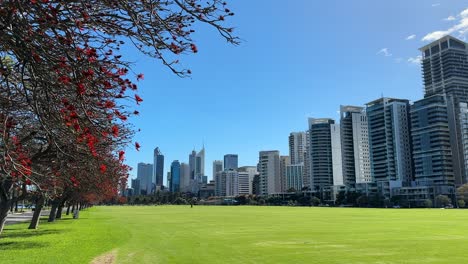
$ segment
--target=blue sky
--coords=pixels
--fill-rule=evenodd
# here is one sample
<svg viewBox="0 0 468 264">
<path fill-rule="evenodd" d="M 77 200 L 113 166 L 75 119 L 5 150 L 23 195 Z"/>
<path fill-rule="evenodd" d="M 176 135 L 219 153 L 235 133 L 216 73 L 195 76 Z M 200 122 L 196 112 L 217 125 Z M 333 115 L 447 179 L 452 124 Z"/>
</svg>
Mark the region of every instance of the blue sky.
<svg viewBox="0 0 468 264">
<path fill-rule="evenodd" d="M 237 14 L 226 22 L 237 28 L 235 32 L 243 40 L 239 46 L 228 45 L 213 29 L 203 25 L 198 25 L 194 37 L 200 52 L 187 56 L 182 55 L 180 59 L 185 67 L 193 71 L 192 77 L 183 79 L 173 75 L 156 61 L 130 50 L 123 55 L 135 62 L 134 71 L 145 73 L 145 80 L 139 83 L 139 93 L 145 100 L 139 108 L 140 117 L 130 119 L 137 129 L 142 129 L 135 138 L 142 146 L 139 152 L 130 147 L 127 151 L 127 164 L 135 168 L 131 174 L 135 178 L 137 162 L 152 162 L 152 150 L 158 145 L 165 156 L 165 171 L 169 171 L 172 160 L 187 162 L 189 153 L 194 149 L 200 150 L 204 141 L 206 152 L 205 172 L 211 179 L 212 161 L 223 158 L 224 154 L 233 153 L 239 154 L 239 165 L 256 165 L 259 150 L 279 150 L 283 155 L 288 155 L 288 134 L 293 131 L 304 131 L 307 127 L 307 117 L 329 117 L 338 119 L 339 104 L 362 105 L 381 96 L 404 98 L 416 100 L 421 98 L 423 89 L 420 67 L 417 63 L 418 49 L 429 42 L 423 38 L 430 40 L 442 34 L 449 33 L 462 39 L 468 36 L 468 11 L 462 14 L 468 7 L 468 1 L 462 0 L 428 1 L 420 0 L 402 0 L 384 1 L 362 0 L 345 1 L 339 0 L 317 1 L 304 0 L 288 1 L 257 0 L 253 1 L 229 1 L 230 8 Z"/>
</svg>

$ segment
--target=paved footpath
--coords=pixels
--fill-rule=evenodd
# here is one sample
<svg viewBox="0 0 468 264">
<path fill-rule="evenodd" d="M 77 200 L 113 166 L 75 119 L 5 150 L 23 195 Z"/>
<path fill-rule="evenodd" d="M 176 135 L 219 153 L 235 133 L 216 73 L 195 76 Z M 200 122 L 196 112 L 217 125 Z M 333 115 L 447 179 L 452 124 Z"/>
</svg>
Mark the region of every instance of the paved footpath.
<svg viewBox="0 0 468 264">
<path fill-rule="evenodd" d="M 33 214 L 33 212 L 31 211 L 26 211 L 28 212 L 18 213 L 8 214 L 7 219 L 5 224 L 7 225 L 14 224 L 18 223 L 31 221 Z M 42 216 L 47 216 L 49 213 L 49 211 L 47 210 L 42 210 L 41 215 Z"/>
</svg>

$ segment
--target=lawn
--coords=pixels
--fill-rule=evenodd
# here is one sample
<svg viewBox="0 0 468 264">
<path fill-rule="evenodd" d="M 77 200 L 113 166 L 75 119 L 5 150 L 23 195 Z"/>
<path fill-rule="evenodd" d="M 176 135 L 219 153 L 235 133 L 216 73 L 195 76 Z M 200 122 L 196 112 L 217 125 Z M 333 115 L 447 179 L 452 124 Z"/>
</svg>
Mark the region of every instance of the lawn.
<svg viewBox="0 0 468 264">
<path fill-rule="evenodd" d="M 78 221 L 67 218 L 52 224 L 42 223 L 39 230 L 25 230 L 26 224 L 8 226 L 0 240 L 0 263 L 88 263 L 95 257 L 114 250 L 118 263 L 467 263 L 468 249 L 468 210 L 414 209 L 364 209 L 342 208 L 276 207 L 230 207 L 174 206 L 116 207 L 96 207 L 82 213 Z"/>
</svg>

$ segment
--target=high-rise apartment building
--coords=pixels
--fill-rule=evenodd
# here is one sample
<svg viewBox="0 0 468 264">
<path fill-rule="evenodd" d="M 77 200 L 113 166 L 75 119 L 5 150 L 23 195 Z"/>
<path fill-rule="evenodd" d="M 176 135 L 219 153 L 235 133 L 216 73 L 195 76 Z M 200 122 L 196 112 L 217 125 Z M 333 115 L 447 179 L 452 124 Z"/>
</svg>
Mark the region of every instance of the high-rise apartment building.
<svg viewBox="0 0 468 264">
<path fill-rule="evenodd" d="M 381 98 L 368 103 L 366 109 L 368 121 L 369 147 L 371 166 L 371 173 L 373 181 L 379 182 L 390 181 L 397 181 L 408 185 L 412 180 L 413 171 L 412 160 L 412 150 L 410 136 L 409 101 L 404 99 L 386 98 Z"/>
<path fill-rule="evenodd" d="M 290 164 L 299 164 L 304 163 L 305 154 L 307 145 L 307 136 L 306 132 L 291 132 L 289 138 L 289 148 Z"/>
<path fill-rule="evenodd" d="M 153 159 L 154 163 L 153 164 L 153 181 L 157 187 L 158 188 L 159 188 L 163 185 L 164 165 L 164 155 L 163 155 L 158 147 L 157 146 L 154 150 L 154 154 Z"/>
<path fill-rule="evenodd" d="M 256 166 L 242 166 L 244 167 L 239 167 L 238 171 L 239 175 L 239 194 L 245 194 L 246 190 L 245 185 L 245 179 L 249 178 L 248 179 L 248 189 L 247 194 L 255 194 L 253 190 L 254 181 L 255 175 L 259 174 L 258 173 L 257 168 Z"/>
<path fill-rule="evenodd" d="M 227 170 L 229 171 L 223 170 L 225 171 L 221 171 L 216 174 L 215 183 L 215 195 L 218 196 L 235 196 L 239 195 L 239 175 L 237 171 L 233 170 Z"/>
<path fill-rule="evenodd" d="M 363 107 L 353 106 L 341 106 L 340 109 L 341 121 L 340 119 L 341 136 L 342 162 L 344 185 L 351 185 L 357 183 L 368 183 L 372 181 L 370 163 L 369 144 L 368 127 L 367 116 Z"/>
<path fill-rule="evenodd" d="M 137 168 L 137 178 L 140 182 L 140 191 L 142 195 L 148 195 L 152 193 L 153 187 L 153 183 L 152 179 L 153 173 L 153 164 L 145 163 L 138 163 Z"/>
<path fill-rule="evenodd" d="M 266 195 L 278 193 L 282 192 L 281 179 L 280 162 L 280 158 L 279 151 L 259 151 L 259 164 L 260 182 L 259 191 L 261 195 Z"/>
<path fill-rule="evenodd" d="M 341 150 L 340 127 L 335 123 L 333 119 L 323 118 L 319 119 L 313 118 L 309 118 L 309 135 L 310 139 L 309 148 L 309 162 L 310 170 L 309 168 L 310 186 L 312 190 L 314 190 L 335 185 L 343 185 L 343 178 L 341 162 Z"/>
<path fill-rule="evenodd" d="M 171 172 L 170 191 L 173 192 L 180 192 L 181 174 L 181 165 L 179 161 L 178 160 L 174 160 L 171 164 Z"/>
<path fill-rule="evenodd" d="M 296 191 L 301 191 L 303 186 L 303 171 L 304 165 L 302 164 L 291 164 L 293 165 L 288 165 L 286 168 L 286 191 L 293 189 Z"/>
<path fill-rule="evenodd" d="M 225 155 L 224 156 L 224 170 L 237 170 L 238 168 L 238 155 L 236 154 L 227 154 Z"/>
<path fill-rule="evenodd" d="M 453 167 L 453 159 L 450 134 L 446 101 L 444 95 L 434 95 L 415 102 L 411 107 L 411 132 L 413 148 L 413 156 L 415 176 L 415 181 L 418 186 L 451 185 L 453 186 L 455 177 Z"/>
<path fill-rule="evenodd" d="M 453 158 L 453 169 L 456 185 L 460 185 L 467 182 L 467 161 L 464 156 L 467 150 L 463 143 L 464 139 L 468 137 L 467 132 L 463 128 L 465 120 L 463 110 L 464 104 L 468 102 L 468 43 L 462 41 L 451 36 L 446 36 L 425 46 L 420 49 L 422 53 L 422 66 L 425 91 L 424 97 L 427 98 L 437 94 L 444 95 L 447 104 L 448 120 L 450 135 L 452 144 L 451 147 Z"/>
</svg>

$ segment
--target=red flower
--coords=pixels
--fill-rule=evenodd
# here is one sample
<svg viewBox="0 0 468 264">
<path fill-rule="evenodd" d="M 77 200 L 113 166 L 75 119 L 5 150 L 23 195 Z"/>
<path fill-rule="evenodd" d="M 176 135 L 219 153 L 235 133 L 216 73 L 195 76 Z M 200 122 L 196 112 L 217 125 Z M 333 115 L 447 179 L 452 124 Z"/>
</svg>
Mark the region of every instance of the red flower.
<svg viewBox="0 0 468 264">
<path fill-rule="evenodd" d="M 135 95 L 135 100 L 137 101 L 137 105 L 138 104 L 144 100 L 139 96 L 136 94 Z"/>
<path fill-rule="evenodd" d="M 103 175 L 106 171 L 107 169 L 107 166 L 103 164 L 101 164 L 100 167 L 100 171 Z"/>
<path fill-rule="evenodd" d="M 137 142 L 136 141 L 135 146 L 136 150 L 139 151 L 140 147 L 141 147 L 139 143 Z"/>
<path fill-rule="evenodd" d="M 143 80 L 144 78 L 144 74 L 141 73 L 137 75 L 137 80 Z"/>
<path fill-rule="evenodd" d="M 31 185 L 32 184 L 31 180 L 27 179 L 26 178 L 25 184 L 27 185 Z"/>
<path fill-rule="evenodd" d="M 125 152 L 123 151 L 119 151 L 119 161 L 123 161 L 124 160 L 124 156 Z"/>
<path fill-rule="evenodd" d="M 195 44 L 191 44 L 191 50 L 195 53 L 199 52 L 198 51 L 197 46 Z"/>
<path fill-rule="evenodd" d="M 112 127 L 112 133 L 114 137 L 118 137 L 119 133 L 119 128 L 115 125 L 113 126 Z"/>
<path fill-rule="evenodd" d="M 79 95 L 84 95 L 86 91 L 84 84 L 80 83 L 77 85 L 77 91 Z"/>
</svg>

